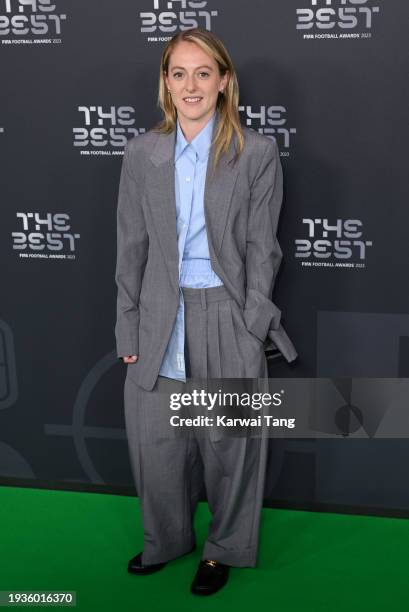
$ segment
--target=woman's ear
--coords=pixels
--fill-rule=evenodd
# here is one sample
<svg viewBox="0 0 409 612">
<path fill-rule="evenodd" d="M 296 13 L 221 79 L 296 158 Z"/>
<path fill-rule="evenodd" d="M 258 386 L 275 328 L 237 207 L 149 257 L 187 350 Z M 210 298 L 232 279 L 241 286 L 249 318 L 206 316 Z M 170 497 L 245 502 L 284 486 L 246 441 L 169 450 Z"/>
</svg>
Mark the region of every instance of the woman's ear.
<svg viewBox="0 0 409 612">
<path fill-rule="evenodd" d="M 227 69 L 226 71 L 222 78 L 222 82 L 221 84 L 223 88 L 223 90 L 225 90 L 229 82 L 230 77 L 230 73 Z"/>
</svg>

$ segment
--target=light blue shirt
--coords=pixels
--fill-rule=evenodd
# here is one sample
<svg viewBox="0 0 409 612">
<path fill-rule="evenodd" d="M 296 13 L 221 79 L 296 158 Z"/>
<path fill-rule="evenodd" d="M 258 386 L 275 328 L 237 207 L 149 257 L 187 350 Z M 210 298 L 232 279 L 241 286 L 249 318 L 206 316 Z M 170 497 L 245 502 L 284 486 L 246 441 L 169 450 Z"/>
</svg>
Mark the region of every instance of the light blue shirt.
<svg viewBox="0 0 409 612">
<path fill-rule="evenodd" d="M 185 334 L 185 318 L 183 292 L 180 287 L 202 287 L 219 286 L 223 284 L 221 280 L 212 269 L 210 259 L 204 215 L 204 190 L 207 166 L 215 115 L 214 115 L 190 143 L 185 139 L 178 120 L 175 148 L 175 186 L 178 250 L 179 256 L 179 289 L 180 301 L 173 330 L 163 359 L 159 375 L 179 380 L 186 381 L 186 376 L 184 352 Z"/>
</svg>

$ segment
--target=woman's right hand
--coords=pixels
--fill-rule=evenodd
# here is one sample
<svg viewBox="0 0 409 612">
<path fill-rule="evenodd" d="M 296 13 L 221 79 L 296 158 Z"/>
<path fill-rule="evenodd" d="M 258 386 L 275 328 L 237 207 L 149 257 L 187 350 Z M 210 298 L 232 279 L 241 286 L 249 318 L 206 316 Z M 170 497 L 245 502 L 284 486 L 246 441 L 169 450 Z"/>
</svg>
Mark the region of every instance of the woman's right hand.
<svg viewBox="0 0 409 612">
<path fill-rule="evenodd" d="M 137 361 L 138 357 L 139 356 L 133 355 L 131 356 L 129 356 L 123 357 L 123 362 L 128 364 L 131 363 L 135 363 Z"/>
</svg>

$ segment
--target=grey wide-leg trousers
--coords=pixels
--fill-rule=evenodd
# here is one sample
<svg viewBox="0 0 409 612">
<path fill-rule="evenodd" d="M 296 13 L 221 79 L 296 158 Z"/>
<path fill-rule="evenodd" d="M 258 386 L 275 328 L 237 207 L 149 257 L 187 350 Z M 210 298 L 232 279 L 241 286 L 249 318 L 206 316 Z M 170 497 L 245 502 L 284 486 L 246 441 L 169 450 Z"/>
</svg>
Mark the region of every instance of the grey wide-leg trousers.
<svg viewBox="0 0 409 612">
<path fill-rule="evenodd" d="M 169 394 L 189 391 L 189 380 L 228 378 L 268 378 L 267 364 L 262 343 L 246 329 L 240 310 L 224 286 L 205 288 L 183 288 L 185 304 L 185 354 L 187 383 L 160 376 L 151 392 L 147 391 L 135 384 L 127 374 L 124 391 L 126 431 L 132 471 L 140 500 L 144 533 L 142 563 L 149 564 L 169 561 L 190 551 L 195 544 L 193 516 L 204 481 L 210 511 L 212 519 L 202 553 L 202 559 L 213 559 L 232 566 L 253 568 L 257 562 L 259 525 L 262 506 L 268 439 L 260 434 L 254 437 L 242 434 L 236 437 L 211 428 L 192 428 L 182 431 L 170 425 Z M 208 414 L 206 407 L 189 407 L 191 417 Z"/>
</svg>

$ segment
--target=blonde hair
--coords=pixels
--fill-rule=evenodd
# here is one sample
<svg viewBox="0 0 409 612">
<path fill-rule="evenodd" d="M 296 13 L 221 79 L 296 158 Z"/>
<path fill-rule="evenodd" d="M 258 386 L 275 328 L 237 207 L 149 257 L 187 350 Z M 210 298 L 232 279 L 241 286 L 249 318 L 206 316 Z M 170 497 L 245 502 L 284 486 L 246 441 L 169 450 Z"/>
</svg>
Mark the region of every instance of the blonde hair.
<svg viewBox="0 0 409 612">
<path fill-rule="evenodd" d="M 193 28 L 178 33 L 169 40 L 163 51 L 160 64 L 158 103 L 164 114 L 164 118 L 151 130 L 164 134 L 169 134 L 176 128 L 177 112 L 167 88 L 164 76 L 168 74 L 169 63 L 171 54 L 178 43 L 182 41 L 194 42 L 204 51 L 214 59 L 218 65 L 221 77 L 229 70 L 229 79 L 223 93 L 219 92 L 216 105 L 220 118 L 213 142 L 215 149 L 214 167 L 216 166 L 222 153 L 227 152 L 235 133 L 237 137 L 236 155 L 234 159 L 235 163 L 244 148 L 244 138 L 241 126 L 238 108 L 239 96 L 239 90 L 236 72 L 229 54 L 223 43 L 216 35 L 209 31 L 201 28 Z"/>
</svg>

